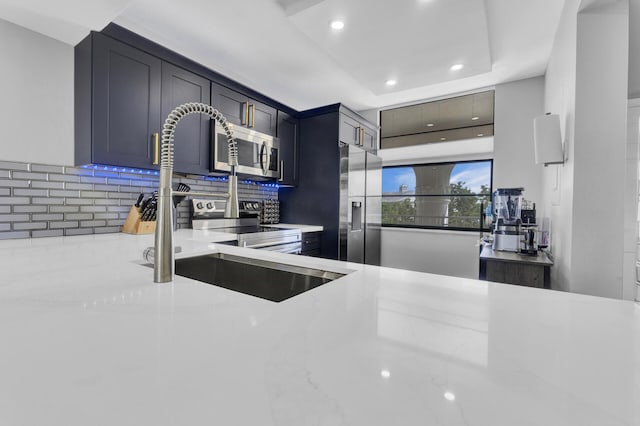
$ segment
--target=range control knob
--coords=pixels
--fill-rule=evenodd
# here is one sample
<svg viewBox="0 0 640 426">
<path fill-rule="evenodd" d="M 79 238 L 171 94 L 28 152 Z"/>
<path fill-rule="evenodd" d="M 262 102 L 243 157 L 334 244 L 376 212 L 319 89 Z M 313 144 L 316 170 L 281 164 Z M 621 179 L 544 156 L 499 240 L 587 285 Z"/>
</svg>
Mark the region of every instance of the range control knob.
<svg viewBox="0 0 640 426">
<path fill-rule="evenodd" d="M 202 202 L 199 202 L 196 204 L 196 208 L 199 209 L 203 209 L 204 206 Z"/>
<path fill-rule="evenodd" d="M 213 204 L 212 202 L 208 202 L 206 205 L 207 209 L 213 209 Z"/>
</svg>

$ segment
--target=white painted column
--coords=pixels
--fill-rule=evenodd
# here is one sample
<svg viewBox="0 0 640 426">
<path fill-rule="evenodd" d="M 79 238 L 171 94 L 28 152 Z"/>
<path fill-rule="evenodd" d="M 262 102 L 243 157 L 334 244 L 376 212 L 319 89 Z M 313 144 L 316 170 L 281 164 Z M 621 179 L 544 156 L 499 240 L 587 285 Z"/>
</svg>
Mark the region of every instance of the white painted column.
<svg viewBox="0 0 640 426">
<path fill-rule="evenodd" d="M 640 301 L 640 239 L 638 235 L 638 210 L 640 201 L 638 193 L 639 189 L 638 170 L 639 165 L 640 131 L 640 98 L 629 100 L 627 120 L 627 135 L 625 189 L 625 197 L 624 208 L 625 226 L 623 280 L 623 299 Z"/>
</svg>

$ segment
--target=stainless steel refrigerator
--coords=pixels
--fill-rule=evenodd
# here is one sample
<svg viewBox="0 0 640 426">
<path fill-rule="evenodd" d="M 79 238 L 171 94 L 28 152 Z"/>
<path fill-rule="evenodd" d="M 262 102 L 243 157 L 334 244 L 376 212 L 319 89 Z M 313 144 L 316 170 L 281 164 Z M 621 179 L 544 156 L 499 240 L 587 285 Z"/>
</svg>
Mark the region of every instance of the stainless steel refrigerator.
<svg viewBox="0 0 640 426">
<path fill-rule="evenodd" d="M 320 257 L 376 265 L 380 265 L 381 187 L 382 162 L 380 158 L 356 146 L 335 143 L 326 133 L 309 131 L 305 140 L 306 144 L 300 149 L 299 166 L 299 183 L 297 187 L 280 188 L 279 193 L 281 222 L 320 225 L 324 228 L 320 240 Z"/>
<path fill-rule="evenodd" d="M 340 198 L 339 249 L 338 258 L 342 260 L 375 265 L 380 265 L 381 192 L 381 177 L 382 159 L 372 154 L 352 145 L 340 147 Z"/>
</svg>

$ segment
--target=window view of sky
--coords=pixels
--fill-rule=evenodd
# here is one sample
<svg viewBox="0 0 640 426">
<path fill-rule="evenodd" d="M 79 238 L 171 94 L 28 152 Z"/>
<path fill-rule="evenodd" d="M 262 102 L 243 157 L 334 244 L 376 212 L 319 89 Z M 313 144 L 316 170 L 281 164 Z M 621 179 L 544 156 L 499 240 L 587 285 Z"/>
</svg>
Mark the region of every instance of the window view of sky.
<svg viewBox="0 0 640 426">
<path fill-rule="evenodd" d="M 453 184 L 461 181 L 465 182 L 465 186 L 475 192 L 480 192 L 482 184 L 489 186 L 491 182 L 491 165 L 490 161 L 481 161 L 477 162 L 471 162 L 457 163 L 452 170 L 449 183 Z M 400 191 L 401 185 L 407 185 L 406 191 L 411 192 L 415 192 L 416 179 L 413 167 L 403 167 L 384 167 L 382 173 L 382 189 L 383 193 L 396 193 Z"/>
</svg>

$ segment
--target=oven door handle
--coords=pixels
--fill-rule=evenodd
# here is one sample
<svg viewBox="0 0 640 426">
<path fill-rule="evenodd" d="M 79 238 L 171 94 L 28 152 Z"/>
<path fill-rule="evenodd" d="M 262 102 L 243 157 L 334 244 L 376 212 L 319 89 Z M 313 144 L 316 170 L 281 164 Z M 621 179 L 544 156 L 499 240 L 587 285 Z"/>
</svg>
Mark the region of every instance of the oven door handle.
<svg viewBox="0 0 640 426">
<path fill-rule="evenodd" d="M 284 243 L 277 241 L 275 241 L 264 243 L 247 245 L 245 240 L 244 241 L 242 247 L 248 248 L 252 248 L 257 249 L 271 246 L 280 245 Z M 293 242 L 286 242 L 289 243 L 293 243 L 296 241 L 291 241 Z"/>
</svg>

